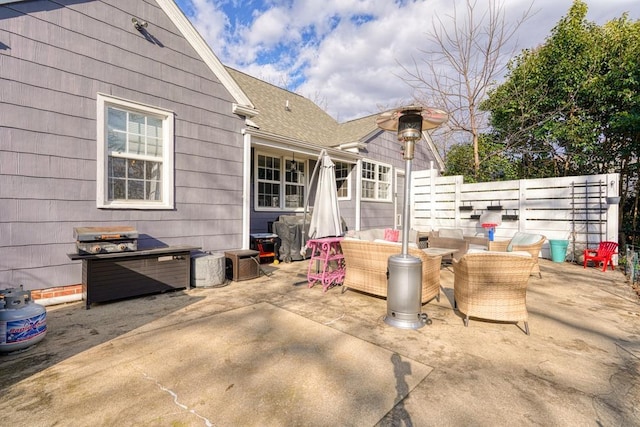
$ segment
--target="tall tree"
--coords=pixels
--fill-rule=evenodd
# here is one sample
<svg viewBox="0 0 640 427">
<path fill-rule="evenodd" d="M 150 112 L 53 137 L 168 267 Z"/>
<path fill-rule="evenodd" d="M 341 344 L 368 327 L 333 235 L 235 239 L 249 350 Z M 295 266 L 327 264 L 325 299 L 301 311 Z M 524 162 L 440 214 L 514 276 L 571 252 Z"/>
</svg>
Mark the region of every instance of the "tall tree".
<svg viewBox="0 0 640 427">
<path fill-rule="evenodd" d="M 640 21 L 631 22 L 626 15 L 600 26 L 586 20 L 587 6 L 583 0 L 575 0 L 566 16 L 555 26 L 545 44 L 535 49 L 523 52 L 510 63 L 506 81 L 492 92 L 481 107 L 491 112 L 492 138 L 519 155 L 522 177 L 545 177 L 595 173 L 620 172 L 622 187 L 620 191 L 622 205 L 620 224 L 627 224 L 631 210 L 627 201 L 631 198 L 637 200 L 638 164 L 640 143 Z"/>
<path fill-rule="evenodd" d="M 477 0 L 465 0 L 463 10 L 458 5 L 462 2 L 454 1 L 452 14 L 442 17 L 435 13 L 431 28 L 427 35 L 427 44 L 433 49 L 419 49 L 420 54 L 415 59 L 412 67 L 403 67 L 406 74 L 403 80 L 414 88 L 416 101 L 421 104 L 437 106 L 447 111 L 450 117 L 440 133 L 449 144 L 471 142 L 473 149 L 474 175 L 478 177 L 480 170 L 479 136 L 487 129 L 487 114 L 479 109 L 480 104 L 485 98 L 488 92 L 504 74 L 508 60 L 513 56 L 515 47 L 514 39 L 518 29 L 531 15 L 531 6 L 524 11 L 518 20 L 507 22 L 504 4 L 501 0 L 482 1 L 479 6 Z"/>
</svg>

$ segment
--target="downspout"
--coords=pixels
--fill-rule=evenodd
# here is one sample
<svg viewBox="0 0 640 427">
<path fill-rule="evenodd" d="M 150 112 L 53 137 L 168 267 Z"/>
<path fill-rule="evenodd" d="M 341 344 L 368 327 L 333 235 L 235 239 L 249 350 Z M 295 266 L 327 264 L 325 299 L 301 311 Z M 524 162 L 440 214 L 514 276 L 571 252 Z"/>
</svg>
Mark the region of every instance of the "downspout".
<svg viewBox="0 0 640 427">
<path fill-rule="evenodd" d="M 250 205 L 251 187 L 251 136 L 244 128 L 242 131 L 244 144 L 243 155 L 243 163 L 242 208 L 242 249 L 248 249 L 250 245 Z"/>
<path fill-rule="evenodd" d="M 36 303 L 45 306 L 49 306 L 81 301 L 83 300 L 83 294 L 71 294 L 73 295 L 68 295 L 48 298 L 36 299 L 33 301 Z"/>
</svg>

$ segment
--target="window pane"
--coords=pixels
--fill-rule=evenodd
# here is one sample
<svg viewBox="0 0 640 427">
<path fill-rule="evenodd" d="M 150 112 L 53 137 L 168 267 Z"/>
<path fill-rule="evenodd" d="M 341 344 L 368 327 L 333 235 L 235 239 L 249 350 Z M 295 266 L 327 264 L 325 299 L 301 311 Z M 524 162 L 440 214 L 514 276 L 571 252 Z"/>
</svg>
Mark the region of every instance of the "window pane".
<svg viewBox="0 0 640 427">
<path fill-rule="evenodd" d="M 285 174 L 285 181 L 290 183 L 294 183 L 303 184 L 304 182 L 304 173 L 298 170 L 292 171 L 288 170 Z"/>
<path fill-rule="evenodd" d="M 129 180 L 127 187 L 127 195 L 129 200 L 144 200 L 144 181 L 140 180 Z"/>
<path fill-rule="evenodd" d="M 144 142 L 143 138 L 139 135 L 130 135 L 129 138 L 129 144 L 128 153 L 137 154 L 144 154 Z"/>
<path fill-rule="evenodd" d="M 147 131 L 146 136 L 153 138 L 162 138 L 162 120 L 152 117 L 147 117 Z"/>
<path fill-rule="evenodd" d="M 144 134 L 145 120 L 145 116 L 139 114 L 133 113 L 129 113 L 129 125 L 128 132 L 136 134 Z"/>
<path fill-rule="evenodd" d="M 144 179 L 144 161 L 128 160 L 128 178 L 133 179 Z"/>
<path fill-rule="evenodd" d="M 154 181 L 150 182 L 146 182 L 146 199 L 148 200 L 159 201 L 162 199 L 161 186 L 160 182 Z"/>
<path fill-rule="evenodd" d="M 147 155 L 159 157 L 163 156 L 162 155 L 162 141 L 161 139 L 153 138 L 148 138 L 147 141 Z"/>
<path fill-rule="evenodd" d="M 107 134 L 107 150 L 110 152 L 124 152 L 126 149 L 126 134 L 119 131 L 109 130 Z"/>
<path fill-rule="evenodd" d="M 162 178 L 162 164 L 158 162 L 153 162 L 147 161 L 149 162 L 145 162 L 146 168 L 146 178 L 149 180 L 155 180 L 160 181 Z"/>
<path fill-rule="evenodd" d="M 127 114 L 126 111 L 121 110 L 111 107 L 107 107 L 107 126 L 108 130 L 114 130 L 126 131 L 126 118 Z"/>
<path fill-rule="evenodd" d="M 121 158 L 108 157 L 108 176 L 115 178 L 122 178 L 126 177 L 126 160 Z"/>
<path fill-rule="evenodd" d="M 108 196 L 110 200 L 124 200 L 126 192 L 126 180 L 122 179 L 108 179 Z"/>
</svg>

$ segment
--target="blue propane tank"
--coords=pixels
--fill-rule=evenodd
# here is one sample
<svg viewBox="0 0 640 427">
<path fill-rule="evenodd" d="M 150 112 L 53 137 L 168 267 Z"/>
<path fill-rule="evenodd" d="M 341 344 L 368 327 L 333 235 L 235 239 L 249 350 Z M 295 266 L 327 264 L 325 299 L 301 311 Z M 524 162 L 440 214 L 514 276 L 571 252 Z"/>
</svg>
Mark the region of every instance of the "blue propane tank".
<svg viewBox="0 0 640 427">
<path fill-rule="evenodd" d="M 26 291 L 21 288 L 11 288 L 0 290 L 0 352 L 4 353 L 11 352 L 23 349 L 33 345 L 41 341 L 46 334 L 47 327 L 46 322 L 46 310 L 44 306 L 34 303 L 31 299 L 31 295 L 30 291 Z"/>
</svg>

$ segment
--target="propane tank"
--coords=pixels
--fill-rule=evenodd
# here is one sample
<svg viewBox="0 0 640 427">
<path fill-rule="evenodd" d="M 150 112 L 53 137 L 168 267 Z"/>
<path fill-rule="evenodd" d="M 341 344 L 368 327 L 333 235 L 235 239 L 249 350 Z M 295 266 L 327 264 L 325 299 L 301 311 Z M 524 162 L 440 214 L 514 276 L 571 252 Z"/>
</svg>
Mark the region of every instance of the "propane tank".
<svg viewBox="0 0 640 427">
<path fill-rule="evenodd" d="M 19 288 L 11 288 L 0 290 L 0 352 L 4 353 L 20 350 L 31 346 L 41 341 L 46 334 L 46 310 L 44 306 L 34 303 L 31 299 L 31 292 L 23 290 L 21 285 Z"/>
</svg>

